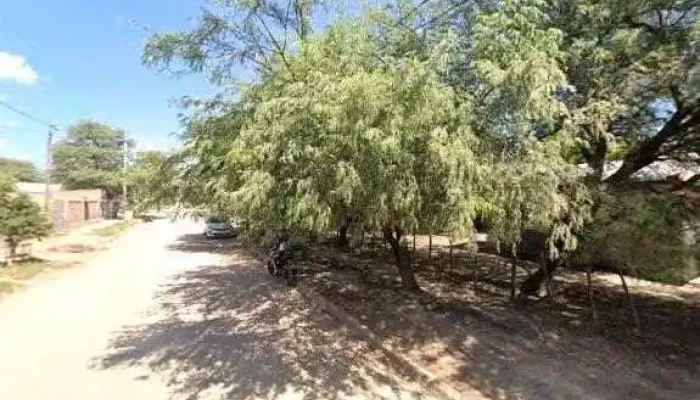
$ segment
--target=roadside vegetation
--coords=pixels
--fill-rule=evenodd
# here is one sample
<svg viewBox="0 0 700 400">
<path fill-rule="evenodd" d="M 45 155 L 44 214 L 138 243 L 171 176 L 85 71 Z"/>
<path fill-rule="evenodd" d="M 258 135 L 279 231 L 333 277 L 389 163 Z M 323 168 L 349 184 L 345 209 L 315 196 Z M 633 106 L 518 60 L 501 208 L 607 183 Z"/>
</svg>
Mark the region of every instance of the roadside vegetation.
<svg viewBox="0 0 700 400">
<path fill-rule="evenodd" d="M 5 294 L 13 292 L 25 284 L 25 282 L 40 274 L 54 271 L 66 268 L 67 264 L 59 263 L 31 257 L 29 257 L 5 266 L 0 266 L 0 294 Z"/>
<path fill-rule="evenodd" d="M 95 235 L 105 237 L 111 237 L 120 235 L 126 232 L 131 228 L 136 225 L 136 221 L 132 220 L 125 221 L 121 221 L 115 224 L 106 227 L 98 228 L 91 231 Z"/>
<path fill-rule="evenodd" d="M 50 224 L 42 212 L 39 206 L 26 194 L 18 192 L 14 189 L 14 180 L 10 177 L 0 174 L 0 235 L 7 249 L 7 253 L 4 258 L 4 264 L 10 267 L 18 256 L 17 251 L 20 245 L 27 240 L 45 238 L 50 232 Z"/>
<path fill-rule="evenodd" d="M 374 300 L 411 314 L 406 305 L 416 298 L 427 308 L 487 318 L 521 335 L 520 320 L 529 328 L 555 334 L 560 324 L 571 324 L 573 336 L 590 326 L 618 339 L 639 334 L 644 324 L 654 327 L 649 339 L 660 347 L 637 347 L 646 353 L 660 350 L 691 364 L 698 358 L 699 343 L 683 333 L 693 324 L 684 319 L 695 311 L 692 295 L 657 307 L 670 318 L 655 319 L 656 301 L 650 301 L 625 277 L 634 276 L 679 285 L 697 276 L 700 137 L 700 18 L 696 0 L 602 2 L 585 0 L 399 1 L 332 20 L 322 27 L 314 22 L 334 1 L 215 1 L 188 31 L 154 34 L 142 54 L 144 63 L 155 68 L 202 74 L 222 89 L 218 97 L 207 99 L 186 98 L 181 151 L 142 165 L 154 172 L 137 175 L 144 189 L 138 199 L 144 205 L 173 206 L 194 214 L 210 213 L 246 221 L 248 239 L 262 244 L 282 230 L 292 231 L 298 243 L 323 255 L 309 260 L 308 282 L 345 305 L 353 299 Z M 448 238 L 441 257 L 433 259 L 432 236 Z M 254 78 L 241 83 L 234 75 L 239 63 L 254 71 Z M 665 340 L 694 350 L 681 354 L 664 346 Z M 416 236 L 428 239 L 428 249 L 413 251 Z M 377 315 L 402 326 L 401 319 L 381 309 Z M 616 277 L 614 295 L 601 277 Z"/>
<path fill-rule="evenodd" d="M 403 239 L 412 234 L 442 234 L 475 245 L 475 232 L 481 229 L 504 255 L 542 261 L 542 268 L 518 284 L 521 296 L 535 293 L 570 259 L 588 268 L 608 270 L 672 282 L 687 281 L 695 272 L 687 268 L 696 250 L 686 231 L 697 229 L 697 201 L 689 194 L 696 190 L 700 123 L 699 64 L 700 25 L 693 1 L 654 2 L 631 0 L 617 2 L 515 0 L 492 2 L 442 0 L 431 2 L 401 1 L 385 7 L 368 7 L 359 16 L 339 18 L 316 30 L 315 17 L 329 2 L 303 1 L 255 3 L 226 1 L 204 13 L 193 30 L 155 34 L 146 45 L 143 60 L 149 66 L 204 74 L 223 91 L 216 99 L 186 99 L 190 111 L 183 134 L 184 150 L 149 165 L 156 173 L 139 176 L 151 193 L 139 194 L 143 203 L 173 202 L 188 209 L 247 219 L 251 236 L 261 238 L 285 228 L 308 240 L 338 229 L 340 244 L 355 242 L 367 232 L 378 233 L 392 250 L 397 272 L 406 288 L 419 289 Z M 658 164 L 677 166 L 684 175 L 668 173 L 662 185 L 639 177 Z M 255 71 L 254 79 L 240 84 L 233 75 L 236 61 Z"/>
</svg>

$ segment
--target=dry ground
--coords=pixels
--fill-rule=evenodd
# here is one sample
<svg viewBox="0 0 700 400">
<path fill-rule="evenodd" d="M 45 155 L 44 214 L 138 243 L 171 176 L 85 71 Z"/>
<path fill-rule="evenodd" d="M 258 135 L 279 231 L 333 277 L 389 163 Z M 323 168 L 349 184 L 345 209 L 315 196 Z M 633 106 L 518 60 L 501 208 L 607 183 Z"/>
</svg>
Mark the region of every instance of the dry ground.
<svg viewBox="0 0 700 400">
<path fill-rule="evenodd" d="M 523 305 L 509 301 L 509 269 L 500 258 L 489 255 L 473 255 L 454 249 L 451 263 L 446 248 L 435 242 L 436 251 L 430 262 L 423 242 L 419 241 L 417 248 L 421 251 L 416 267 L 424 294 L 411 295 L 400 288 L 390 255 L 380 243 L 345 254 L 320 246 L 310 252 L 310 262 L 301 263 L 305 269 L 302 285 L 309 285 L 357 318 L 392 345 L 441 374 L 446 380 L 467 391 L 474 387 L 489 397 L 503 399 L 680 399 L 695 400 L 700 398 L 700 290 L 636 281 L 629 282 L 644 330 L 641 337 L 634 334 L 632 320 L 619 283 L 608 274 L 595 277 L 595 298 L 598 322 L 592 321 L 589 309 L 584 274 L 570 273 L 557 276 L 553 286 L 556 295 L 551 299 Z"/>
</svg>

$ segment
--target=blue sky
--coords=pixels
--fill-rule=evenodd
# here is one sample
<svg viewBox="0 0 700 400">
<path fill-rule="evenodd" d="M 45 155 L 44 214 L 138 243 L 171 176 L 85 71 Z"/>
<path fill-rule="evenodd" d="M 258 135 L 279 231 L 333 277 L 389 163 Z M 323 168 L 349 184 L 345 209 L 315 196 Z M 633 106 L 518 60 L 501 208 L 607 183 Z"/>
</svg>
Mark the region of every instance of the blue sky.
<svg viewBox="0 0 700 400">
<path fill-rule="evenodd" d="M 128 23 L 129 19 L 157 31 L 169 30 L 188 27 L 190 18 L 197 16 L 203 0 L 131 0 L 113 1 L 57 0 L 0 0 L 0 99 L 51 122 L 62 128 L 81 119 L 95 119 L 124 128 L 145 147 L 168 148 L 177 142 L 168 135 L 178 129 L 177 114 L 179 109 L 170 102 L 184 95 L 207 95 L 216 92 L 202 76 L 188 76 L 178 79 L 140 65 L 140 55 L 147 33 Z M 25 158 L 40 164 L 44 156 L 45 127 L 0 107 L 0 156 Z"/>
</svg>

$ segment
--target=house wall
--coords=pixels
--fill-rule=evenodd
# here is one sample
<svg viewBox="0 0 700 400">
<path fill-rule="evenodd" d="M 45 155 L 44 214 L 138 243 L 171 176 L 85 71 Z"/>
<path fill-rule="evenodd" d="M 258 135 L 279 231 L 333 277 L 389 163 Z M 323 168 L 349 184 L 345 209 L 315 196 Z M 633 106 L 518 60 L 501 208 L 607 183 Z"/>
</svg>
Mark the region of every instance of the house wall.
<svg viewBox="0 0 700 400">
<path fill-rule="evenodd" d="M 91 189 L 87 190 L 64 190 L 51 192 L 49 199 L 49 217 L 53 224 L 59 228 L 76 226 L 91 220 L 97 220 L 102 218 L 102 212 L 101 207 L 103 196 L 102 190 L 96 189 Z M 45 209 L 45 193 L 26 193 L 43 209 Z"/>
</svg>

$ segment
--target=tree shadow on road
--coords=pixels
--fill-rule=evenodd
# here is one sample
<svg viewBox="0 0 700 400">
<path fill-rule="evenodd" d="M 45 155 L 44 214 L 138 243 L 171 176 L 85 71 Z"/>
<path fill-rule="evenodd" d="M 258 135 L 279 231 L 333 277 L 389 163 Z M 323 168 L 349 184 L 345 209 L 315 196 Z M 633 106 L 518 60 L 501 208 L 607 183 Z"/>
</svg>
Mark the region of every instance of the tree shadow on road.
<svg viewBox="0 0 700 400">
<path fill-rule="evenodd" d="M 343 323 L 320 311 L 317 305 L 309 304 L 299 294 L 268 276 L 258 262 L 243 256 L 235 256 L 228 265 L 203 266 L 176 276 L 155 298 L 163 311 L 150 323 L 125 328 L 115 335 L 107 354 L 94 360 L 93 369 L 107 369 L 130 366 L 145 366 L 165 377 L 176 398 L 194 399 L 207 398 L 248 399 L 285 397 L 307 399 L 334 399 L 352 396 L 371 398 L 397 398 L 400 385 L 405 388 L 401 376 L 408 372 L 385 367 L 384 356 L 359 337 L 355 336 Z M 401 394 L 407 398 L 423 398 L 422 394 L 413 390 Z M 183 236 L 181 243 L 187 243 L 191 238 Z M 198 242 L 193 248 L 205 251 Z"/>
<path fill-rule="evenodd" d="M 170 250 L 192 253 L 205 253 L 226 254 L 231 252 L 232 248 L 237 247 L 239 242 L 234 238 L 208 238 L 201 234 L 186 234 L 181 236 L 174 242 L 167 247 Z"/>
<path fill-rule="evenodd" d="M 433 259 L 430 268 L 421 263 L 416 268 L 418 278 L 424 291 L 418 295 L 403 290 L 389 256 L 381 251 L 358 251 L 336 254 L 319 245 L 311 251 L 310 268 L 303 282 L 350 313 L 396 348 L 451 380 L 457 389 L 466 392 L 474 388 L 489 398 L 506 399 L 616 399 L 620 398 L 655 399 L 693 398 L 700 388 L 697 379 L 697 364 L 688 364 L 695 358 L 689 347 L 697 348 L 697 340 L 687 336 L 685 356 L 656 341 L 652 346 L 644 345 L 639 338 L 620 338 L 620 343 L 610 340 L 587 328 L 585 285 L 576 303 L 566 293 L 566 304 L 542 302 L 525 306 L 507 299 L 508 269 L 490 265 L 491 258 L 454 259 L 455 271 L 449 271 L 449 259 Z M 677 317 L 670 326 L 658 328 L 664 332 L 694 327 L 697 322 L 679 323 L 679 319 L 688 317 L 697 307 L 666 301 L 666 308 L 676 308 Z M 457 268 L 464 270 L 466 261 L 479 268 L 480 288 L 478 294 L 472 289 L 472 270 L 457 274 Z M 672 363 L 655 355 L 654 349 L 679 357 Z M 645 308 L 651 304 L 638 297 Z M 599 304 L 602 319 L 604 309 Z"/>
</svg>

